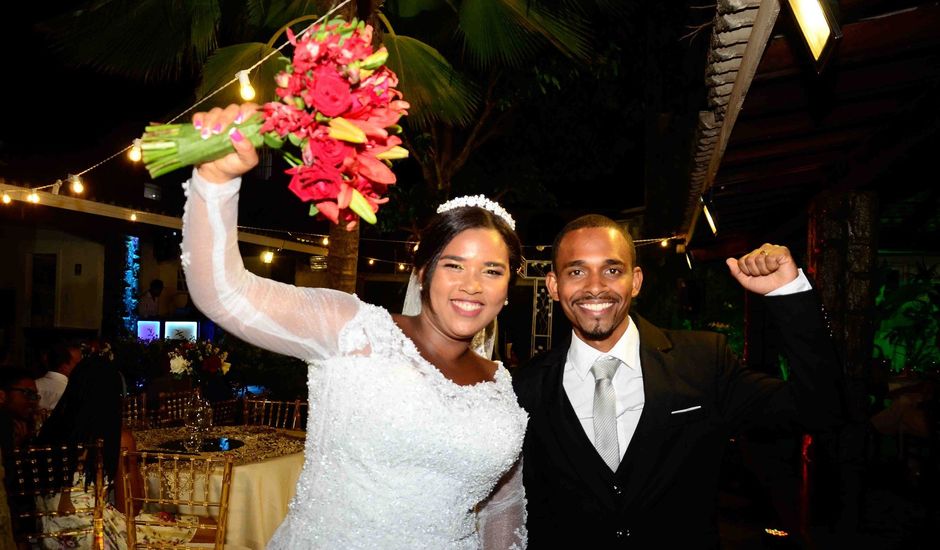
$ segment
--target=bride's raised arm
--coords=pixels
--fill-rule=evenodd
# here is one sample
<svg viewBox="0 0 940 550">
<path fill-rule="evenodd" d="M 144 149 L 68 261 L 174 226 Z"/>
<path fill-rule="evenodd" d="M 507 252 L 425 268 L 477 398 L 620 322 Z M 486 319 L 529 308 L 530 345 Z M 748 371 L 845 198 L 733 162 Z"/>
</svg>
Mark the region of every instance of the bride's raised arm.
<svg viewBox="0 0 940 550">
<path fill-rule="evenodd" d="M 337 336 L 342 327 L 357 313 L 360 302 L 354 296 L 338 291 L 297 287 L 256 276 L 245 269 L 238 247 L 237 234 L 237 202 L 241 182 L 239 177 L 222 184 L 206 182 L 195 169 L 192 178 L 186 185 L 188 197 L 183 218 L 182 262 L 193 303 L 207 316 L 234 335 L 248 342 L 273 351 L 307 360 L 330 356 L 337 352 Z"/>
</svg>

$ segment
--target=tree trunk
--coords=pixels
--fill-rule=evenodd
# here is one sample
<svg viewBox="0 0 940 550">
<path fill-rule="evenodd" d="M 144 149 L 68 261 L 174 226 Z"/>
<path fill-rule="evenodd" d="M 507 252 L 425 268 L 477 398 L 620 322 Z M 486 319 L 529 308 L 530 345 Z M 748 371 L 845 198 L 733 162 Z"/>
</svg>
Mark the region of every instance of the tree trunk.
<svg viewBox="0 0 940 550">
<path fill-rule="evenodd" d="M 359 225 L 352 231 L 346 231 L 345 225 L 335 225 L 330 226 L 329 245 L 329 251 L 327 259 L 327 269 L 331 288 L 353 294 L 356 290 L 359 240 Z"/>
<path fill-rule="evenodd" d="M 355 293 L 357 282 L 357 273 L 359 238 L 360 233 L 358 224 L 354 231 L 345 231 L 345 224 L 330 225 L 329 244 L 329 250 L 327 258 L 327 270 L 331 288 L 349 293 Z M 372 0 L 356 0 L 337 12 L 348 20 L 355 17 L 372 25 L 375 30 L 372 41 L 377 45 L 381 40 L 381 28 L 375 15 L 380 3 Z"/>
<path fill-rule="evenodd" d="M 809 213 L 807 269 L 815 279 L 819 295 L 826 309 L 833 339 L 843 358 L 845 399 L 848 421 L 831 443 L 836 464 L 829 469 L 836 470 L 836 476 L 817 475 L 817 483 L 827 477 L 838 482 L 839 487 L 831 491 L 839 494 L 829 499 L 841 499 L 838 529 L 854 533 L 860 520 L 860 507 L 863 491 L 862 484 L 869 422 L 867 409 L 874 329 L 873 313 L 877 289 L 873 279 L 877 253 L 877 198 L 873 192 L 854 191 L 847 193 L 823 193 L 813 199 Z M 826 463 L 817 459 L 817 471 Z M 827 437 L 820 440 L 825 446 Z"/>
</svg>

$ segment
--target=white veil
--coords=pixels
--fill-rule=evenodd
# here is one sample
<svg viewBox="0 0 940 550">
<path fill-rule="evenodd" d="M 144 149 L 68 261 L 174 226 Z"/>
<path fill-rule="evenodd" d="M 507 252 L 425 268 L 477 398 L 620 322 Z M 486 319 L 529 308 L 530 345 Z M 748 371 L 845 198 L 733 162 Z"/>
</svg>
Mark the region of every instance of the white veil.
<svg viewBox="0 0 940 550">
<path fill-rule="evenodd" d="M 497 330 L 497 321 L 495 317 L 493 321 L 475 335 L 471 343 L 471 348 L 478 354 L 487 359 L 492 358 L 495 345 Z M 408 316 L 415 316 L 420 314 L 422 309 L 422 304 L 420 286 L 416 273 L 413 271 L 410 276 L 405 296 L 402 310 L 402 314 Z"/>
</svg>

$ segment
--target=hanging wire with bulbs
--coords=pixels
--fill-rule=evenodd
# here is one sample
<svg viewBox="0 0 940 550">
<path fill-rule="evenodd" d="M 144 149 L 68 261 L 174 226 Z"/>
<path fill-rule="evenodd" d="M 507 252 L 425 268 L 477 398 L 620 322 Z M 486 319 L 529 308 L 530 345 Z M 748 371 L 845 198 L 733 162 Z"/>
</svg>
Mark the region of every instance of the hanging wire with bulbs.
<svg viewBox="0 0 940 550">
<path fill-rule="evenodd" d="M 287 46 L 291 41 L 284 41 L 281 45 L 246 69 L 238 71 L 233 79 L 227 82 L 169 120 L 167 124 L 173 123 L 234 83 L 239 82 L 239 92 L 242 98 L 248 101 L 254 98 L 256 93 L 250 82 L 250 73 Z M 139 139 L 135 139 L 132 143 L 106 158 L 83 170 L 74 175 L 69 175 L 70 188 L 74 194 L 81 194 L 84 190 L 84 185 L 81 181 L 80 177 L 115 158 L 126 153 L 128 159 L 134 162 L 139 162 L 142 157 Z M 52 189 L 53 194 L 57 194 L 64 180 L 58 180 L 51 184 L 35 187 L 30 187 L 14 190 L 6 189 L 0 198 L 0 202 L 5 205 L 11 204 L 17 194 L 24 196 L 26 202 L 36 204 L 40 202 L 38 191 Z M 331 7 L 325 14 L 309 25 L 298 34 L 302 34 L 314 26 L 329 18 L 333 14 L 352 1 L 344 0 Z"/>
</svg>

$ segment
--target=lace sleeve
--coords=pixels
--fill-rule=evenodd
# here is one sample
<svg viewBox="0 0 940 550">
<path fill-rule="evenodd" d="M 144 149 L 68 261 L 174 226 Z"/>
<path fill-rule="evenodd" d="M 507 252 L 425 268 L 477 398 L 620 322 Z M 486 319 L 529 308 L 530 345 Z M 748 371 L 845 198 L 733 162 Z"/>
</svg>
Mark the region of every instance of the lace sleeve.
<svg viewBox="0 0 940 550">
<path fill-rule="evenodd" d="M 526 504 L 522 473 L 522 457 L 519 461 L 504 475 L 488 499 L 481 504 L 477 516 L 479 536 L 484 550 L 521 550 L 527 547 L 526 514 Z"/>
<path fill-rule="evenodd" d="M 187 199 L 183 217 L 182 261 L 191 298 L 200 311 L 238 338 L 269 350 L 307 360 L 319 359 L 336 354 L 338 334 L 344 325 L 355 316 L 360 304 L 356 297 L 339 291 L 296 287 L 256 276 L 245 269 L 238 247 L 237 234 L 237 201 L 241 182 L 238 178 L 224 184 L 214 184 L 203 181 L 194 169 L 192 179 L 184 185 Z"/>
</svg>

